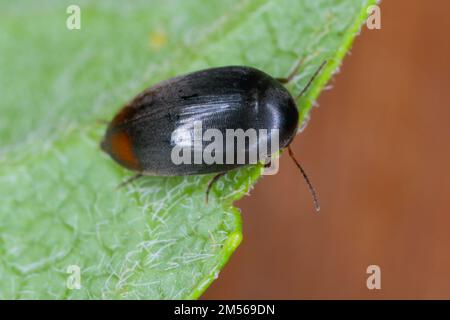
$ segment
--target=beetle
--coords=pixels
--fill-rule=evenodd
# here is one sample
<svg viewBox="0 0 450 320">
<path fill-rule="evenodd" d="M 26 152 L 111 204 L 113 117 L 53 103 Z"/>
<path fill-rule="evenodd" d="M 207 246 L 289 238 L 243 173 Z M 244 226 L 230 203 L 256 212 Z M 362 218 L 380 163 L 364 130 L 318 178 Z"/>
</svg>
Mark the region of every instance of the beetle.
<svg viewBox="0 0 450 320">
<path fill-rule="evenodd" d="M 174 133 L 179 132 L 190 139 L 194 134 L 194 123 L 201 122 L 204 128 L 218 130 L 225 133 L 226 129 L 269 129 L 269 136 L 278 129 L 279 150 L 288 148 L 289 154 L 304 177 L 312 194 L 316 210 L 319 211 L 318 200 L 314 189 L 305 172 L 294 156 L 289 146 L 297 133 L 299 116 L 295 99 L 284 86 L 292 80 L 301 65 L 301 59 L 287 78 L 275 78 L 258 69 L 245 66 L 230 66 L 211 68 L 175 77 L 156 84 L 143 91 L 124 106 L 113 118 L 107 128 L 100 146 L 110 157 L 121 165 L 138 173 L 123 183 L 127 183 L 143 175 L 164 176 L 173 176 L 207 174 L 216 173 L 209 183 L 206 192 L 206 203 L 211 186 L 223 175 L 233 169 L 251 164 L 249 162 L 239 163 L 235 162 L 205 164 L 193 163 L 175 164 L 172 157 L 173 147 L 179 142 L 174 141 Z M 325 60 L 309 80 L 297 98 L 304 94 L 326 63 Z M 246 154 L 253 148 L 258 148 L 259 140 L 247 143 L 242 151 Z"/>
</svg>

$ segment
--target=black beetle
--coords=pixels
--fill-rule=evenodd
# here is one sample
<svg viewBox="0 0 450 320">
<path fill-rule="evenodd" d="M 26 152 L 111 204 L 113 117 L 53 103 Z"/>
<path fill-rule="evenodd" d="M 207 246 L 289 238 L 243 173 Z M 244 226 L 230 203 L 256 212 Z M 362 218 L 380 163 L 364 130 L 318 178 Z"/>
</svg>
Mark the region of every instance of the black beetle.
<svg viewBox="0 0 450 320">
<path fill-rule="evenodd" d="M 242 66 L 231 66 L 208 69 L 176 77 L 159 83 L 145 90 L 123 107 L 110 123 L 101 144 L 102 149 L 121 165 L 139 173 L 132 180 L 143 175 L 172 176 L 218 173 L 209 183 L 206 194 L 206 202 L 211 185 L 222 175 L 231 170 L 251 163 L 222 163 L 204 164 L 193 163 L 180 165 L 173 162 L 171 157 L 174 146 L 173 133 L 183 127 L 183 133 L 193 136 L 193 123 L 200 121 L 205 129 L 213 128 L 223 132 L 228 129 L 278 129 L 279 150 L 288 147 L 297 133 L 299 116 L 294 98 L 283 85 L 291 80 L 301 65 L 300 61 L 288 77 L 276 79 L 258 69 Z M 292 149 L 288 151 L 305 178 L 312 193 L 317 212 L 319 208 L 314 190 L 305 173 L 293 156 Z M 297 98 L 303 94 L 326 63 L 324 61 Z M 245 154 L 250 149 L 259 146 L 248 143 L 245 147 Z"/>
</svg>

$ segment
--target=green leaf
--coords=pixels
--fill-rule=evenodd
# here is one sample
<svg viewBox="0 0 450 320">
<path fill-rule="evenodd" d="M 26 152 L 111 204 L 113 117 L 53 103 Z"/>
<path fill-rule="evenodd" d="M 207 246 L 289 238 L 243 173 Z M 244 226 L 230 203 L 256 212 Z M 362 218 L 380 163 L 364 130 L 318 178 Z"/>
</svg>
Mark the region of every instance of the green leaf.
<svg viewBox="0 0 450 320">
<path fill-rule="evenodd" d="M 118 166 L 99 150 L 98 144 L 105 127 L 97 120 L 108 119 L 128 100 L 145 87 L 171 76 L 213 66 L 237 64 L 254 66 L 276 77 L 285 76 L 300 58 L 306 58 L 302 69 L 289 88 L 293 94 L 298 93 L 322 61 L 328 59 L 329 63 L 299 104 L 302 121 L 306 118 L 316 97 L 339 65 L 366 16 L 366 8 L 376 0 L 317 0 L 179 1 L 169 0 L 150 2 L 77 1 L 81 9 L 81 30 L 66 29 L 67 7 L 72 1 L 30 1 L 2 1 L 0 25 L 0 112 L 0 195 L 0 298 L 112 298 L 181 299 L 198 298 L 216 277 L 242 239 L 240 214 L 232 203 L 245 195 L 261 174 L 261 167 L 251 167 L 230 172 L 215 185 L 208 206 L 204 202 L 206 186 L 212 176 L 168 177 L 147 177 L 122 189 L 115 187 L 131 174 Z M 68 268 L 75 265 L 81 270 L 81 289 L 69 289 L 66 282 L 74 279 Z"/>
</svg>

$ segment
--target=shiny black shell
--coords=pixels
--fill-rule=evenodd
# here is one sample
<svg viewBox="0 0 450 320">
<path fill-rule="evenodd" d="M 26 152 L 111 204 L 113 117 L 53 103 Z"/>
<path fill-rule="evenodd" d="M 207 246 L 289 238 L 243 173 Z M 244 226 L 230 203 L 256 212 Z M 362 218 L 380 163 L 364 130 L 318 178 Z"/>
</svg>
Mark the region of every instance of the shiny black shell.
<svg viewBox="0 0 450 320">
<path fill-rule="evenodd" d="M 173 147 L 172 133 L 181 127 L 185 130 L 193 130 L 193 121 L 202 121 L 203 130 L 214 128 L 222 131 L 225 137 L 225 129 L 279 129 L 279 149 L 284 148 L 291 142 L 297 131 L 299 114 L 293 97 L 281 83 L 267 74 L 254 68 L 242 66 L 229 66 L 203 70 L 180 76 L 161 82 L 140 93 L 117 114 L 109 125 L 101 145 L 103 150 L 123 166 L 148 175 L 171 176 L 224 172 L 246 164 L 174 164 L 170 158 Z"/>
</svg>

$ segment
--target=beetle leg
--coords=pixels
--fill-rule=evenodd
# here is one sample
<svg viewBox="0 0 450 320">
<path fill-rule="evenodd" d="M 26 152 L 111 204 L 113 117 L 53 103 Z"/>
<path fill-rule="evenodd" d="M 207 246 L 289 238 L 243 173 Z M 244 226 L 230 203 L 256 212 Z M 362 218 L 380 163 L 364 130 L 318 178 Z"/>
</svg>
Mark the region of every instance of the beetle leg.
<svg viewBox="0 0 450 320">
<path fill-rule="evenodd" d="M 205 199 L 206 204 L 208 204 L 209 193 L 211 189 L 215 182 L 217 182 L 218 179 L 227 173 L 228 172 L 222 172 L 217 174 L 209 181 L 206 192 Z"/>
<path fill-rule="evenodd" d="M 296 159 L 294 154 L 290 146 L 288 146 L 288 151 L 289 155 L 296 165 L 301 172 L 307 184 L 313 198 L 314 205 L 317 212 L 319 212 L 320 208 L 318 199 L 317 194 L 315 190 L 306 173 L 300 164 Z"/>
<path fill-rule="evenodd" d="M 292 71 L 291 71 L 287 77 L 277 78 L 275 79 L 277 80 L 283 84 L 287 84 L 292 81 L 292 80 L 298 72 L 298 71 L 303 64 L 304 60 L 304 58 L 302 58 L 298 60 Z"/>
<path fill-rule="evenodd" d="M 268 168 L 271 167 L 272 163 L 272 160 L 271 162 L 270 158 L 268 162 L 264 164 L 264 168 Z"/>
<path fill-rule="evenodd" d="M 143 174 L 142 173 L 138 173 L 134 175 L 120 183 L 116 188 L 117 189 L 121 188 L 130 183 L 134 181 L 143 176 Z"/>
</svg>

